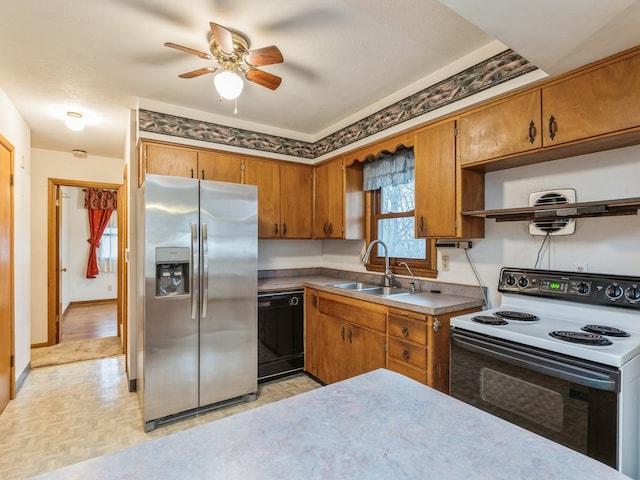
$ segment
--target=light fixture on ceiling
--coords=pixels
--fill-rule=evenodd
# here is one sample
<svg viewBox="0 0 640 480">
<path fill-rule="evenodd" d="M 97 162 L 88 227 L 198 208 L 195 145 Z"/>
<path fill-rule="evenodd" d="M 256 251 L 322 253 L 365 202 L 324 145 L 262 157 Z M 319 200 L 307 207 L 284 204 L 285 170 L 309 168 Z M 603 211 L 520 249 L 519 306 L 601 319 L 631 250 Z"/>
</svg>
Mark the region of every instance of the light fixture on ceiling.
<svg viewBox="0 0 640 480">
<path fill-rule="evenodd" d="M 241 94 L 244 84 L 242 78 L 233 71 L 229 70 L 223 70 L 214 77 L 214 82 L 216 90 L 221 97 L 230 100 L 234 100 Z"/>
<path fill-rule="evenodd" d="M 82 114 L 75 112 L 67 112 L 67 116 L 65 120 L 65 124 L 68 129 L 75 131 L 80 131 L 84 129 L 85 125 Z"/>
</svg>

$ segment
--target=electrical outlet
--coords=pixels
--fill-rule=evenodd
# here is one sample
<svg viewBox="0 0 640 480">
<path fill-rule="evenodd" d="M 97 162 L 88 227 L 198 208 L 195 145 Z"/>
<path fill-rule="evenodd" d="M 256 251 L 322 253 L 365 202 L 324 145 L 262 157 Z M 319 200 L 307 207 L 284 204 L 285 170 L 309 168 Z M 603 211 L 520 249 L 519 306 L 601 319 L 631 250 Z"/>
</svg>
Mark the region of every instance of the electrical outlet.
<svg viewBox="0 0 640 480">
<path fill-rule="evenodd" d="M 443 255 L 442 258 L 442 270 L 445 271 L 449 271 L 450 267 L 450 259 L 448 255 Z"/>
<path fill-rule="evenodd" d="M 573 263 L 574 271 L 577 272 L 588 272 L 588 263 L 584 262 L 575 262 Z"/>
</svg>

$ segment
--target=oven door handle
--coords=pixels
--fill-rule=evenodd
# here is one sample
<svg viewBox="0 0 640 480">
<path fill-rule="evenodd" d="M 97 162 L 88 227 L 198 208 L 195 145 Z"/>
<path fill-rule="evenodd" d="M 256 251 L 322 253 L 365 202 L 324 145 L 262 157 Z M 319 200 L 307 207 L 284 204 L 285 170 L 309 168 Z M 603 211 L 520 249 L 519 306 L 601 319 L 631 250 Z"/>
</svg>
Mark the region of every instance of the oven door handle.
<svg viewBox="0 0 640 480">
<path fill-rule="evenodd" d="M 541 352 L 523 345 L 516 348 L 497 339 L 487 340 L 462 334 L 451 330 L 451 342 L 458 347 L 484 355 L 506 363 L 524 368 L 539 373 L 603 391 L 620 392 L 620 375 L 618 370 L 601 368 L 598 370 L 593 366 L 577 359 L 568 359 L 550 352 Z"/>
</svg>

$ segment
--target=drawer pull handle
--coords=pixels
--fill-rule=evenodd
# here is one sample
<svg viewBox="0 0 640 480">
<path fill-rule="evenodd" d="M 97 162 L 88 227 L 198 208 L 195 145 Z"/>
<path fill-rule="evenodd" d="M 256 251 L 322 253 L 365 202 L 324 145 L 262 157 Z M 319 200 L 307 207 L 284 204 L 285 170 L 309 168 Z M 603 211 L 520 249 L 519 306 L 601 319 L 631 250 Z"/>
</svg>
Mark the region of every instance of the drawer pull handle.
<svg viewBox="0 0 640 480">
<path fill-rule="evenodd" d="M 408 360 L 409 358 L 409 351 L 405 349 L 404 349 L 402 353 L 402 357 L 404 360 Z"/>
<path fill-rule="evenodd" d="M 409 331 L 408 327 L 403 327 L 402 332 L 403 337 L 405 337 L 405 338 L 409 336 Z"/>
<path fill-rule="evenodd" d="M 341 331 L 341 337 L 344 342 L 345 336 L 345 328 L 343 324 Z"/>
</svg>

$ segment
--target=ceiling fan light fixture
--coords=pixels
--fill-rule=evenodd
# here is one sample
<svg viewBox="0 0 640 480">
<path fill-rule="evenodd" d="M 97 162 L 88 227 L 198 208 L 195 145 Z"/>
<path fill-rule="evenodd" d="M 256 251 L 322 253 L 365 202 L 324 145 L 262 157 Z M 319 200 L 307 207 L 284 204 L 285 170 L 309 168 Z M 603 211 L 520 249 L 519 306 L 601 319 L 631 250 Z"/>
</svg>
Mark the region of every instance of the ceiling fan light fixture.
<svg viewBox="0 0 640 480">
<path fill-rule="evenodd" d="M 68 129 L 75 131 L 80 131 L 84 129 L 85 125 L 82 114 L 75 112 L 67 112 L 67 116 L 65 120 L 65 124 Z"/>
<path fill-rule="evenodd" d="M 229 70 L 225 70 L 214 76 L 214 81 L 215 87 L 220 96 L 229 100 L 234 100 L 240 95 L 243 89 L 244 83 L 241 77 L 234 72 Z"/>
</svg>

